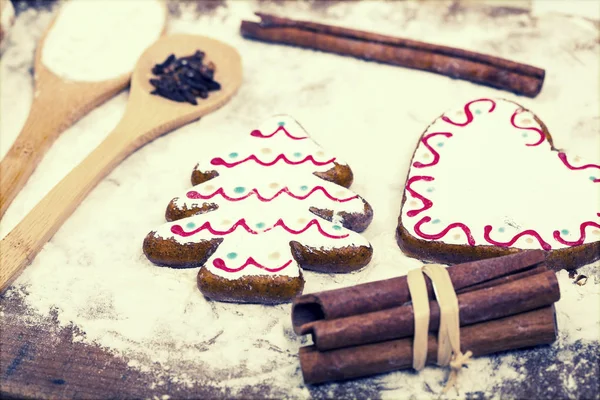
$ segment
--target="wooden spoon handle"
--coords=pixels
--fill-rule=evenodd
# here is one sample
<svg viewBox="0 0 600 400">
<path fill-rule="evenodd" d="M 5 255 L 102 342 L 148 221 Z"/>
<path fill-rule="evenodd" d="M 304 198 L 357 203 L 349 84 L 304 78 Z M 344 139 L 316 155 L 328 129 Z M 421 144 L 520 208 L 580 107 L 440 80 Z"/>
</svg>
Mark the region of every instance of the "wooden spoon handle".
<svg viewBox="0 0 600 400">
<path fill-rule="evenodd" d="M 11 148 L 0 164 L 0 218 L 26 183 L 47 151 L 62 132 L 80 118 L 97 106 L 112 97 L 126 86 L 129 79 L 127 75 L 108 81 L 96 83 L 76 83 L 63 81 L 43 67 L 36 65 L 36 75 L 35 96 L 32 103 L 30 113 L 24 126 Z"/>
<path fill-rule="evenodd" d="M 11 203 L 30 177 L 45 154 L 64 128 L 68 125 L 69 111 L 63 108 L 59 102 L 56 106 L 34 100 L 30 113 L 19 135 L 0 164 L 0 219 Z"/>
<path fill-rule="evenodd" d="M 4 290 L 33 259 L 45 244 L 55 233 L 97 183 L 133 150 L 127 140 L 127 136 L 119 133 L 123 131 L 117 127 L 96 149 L 51 190 L 29 213 L 0 243 L 0 293 Z"/>
</svg>

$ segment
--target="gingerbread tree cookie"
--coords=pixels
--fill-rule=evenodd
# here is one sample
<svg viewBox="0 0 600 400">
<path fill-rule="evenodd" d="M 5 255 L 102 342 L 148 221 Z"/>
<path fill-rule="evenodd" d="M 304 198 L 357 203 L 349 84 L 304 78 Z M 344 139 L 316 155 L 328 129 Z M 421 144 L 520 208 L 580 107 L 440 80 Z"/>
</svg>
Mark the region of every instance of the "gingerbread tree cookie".
<svg viewBox="0 0 600 400">
<path fill-rule="evenodd" d="M 398 243 L 405 253 L 422 259 L 447 263 L 455 263 L 502 255 L 527 249 L 541 249 L 548 253 L 548 265 L 556 269 L 564 268 L 571 269 L 592 262 L 600 257 L 600 165 L 583 161 L 555 148 L 548 130 L 538 117 L 518 104 L 502 99 L 478 99 L 445 113 L 433 122 L 422 135 L 415 151 L 406 183 L 397 232 Z"/>
<path fill-rule="evenodd" d="M 288 301 L 302 292 L 304 284 L 301 268 L 324 272 L 350 272 L 365 266 L 371 259 L 372 249 L 368 241 L 358 233 L 366 229 L 373 217 L 372 209 L 366 201 L 348 189 L 354 177 L 349 166 L 320 148 L 297 122 L 288 116 L 277 116 L 267 121 L 234 144 L 229 152 L 197 165 L 191 175 L 194 187 L 171 201 L 166 212 L 168 223 L 149 233 L 142 248 L 149 260 L 158 265 L 179 268 L 200 267 L 197 286 L 207 297 L 222 301 L 275 303 Z"/>
</svg>

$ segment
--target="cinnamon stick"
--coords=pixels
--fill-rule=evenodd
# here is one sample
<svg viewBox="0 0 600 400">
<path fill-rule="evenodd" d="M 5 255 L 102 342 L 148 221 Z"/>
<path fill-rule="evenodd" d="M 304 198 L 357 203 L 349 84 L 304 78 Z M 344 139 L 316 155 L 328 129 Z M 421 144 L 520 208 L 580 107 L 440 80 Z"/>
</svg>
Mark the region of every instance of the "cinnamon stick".
<svg viewBox="0 0 600 400">
<path fill-rule="evenodd" d="M 541 90 L 545 75 L 545 70 L 539 68 L 488 55 L 460 49 L 340 27 L 279 17 L 262 13 L 256 13 L 261 22 L 242 21 L 241 32 L 244 37 L 276 43 L 281 43 L 345 55 L 437 73 L 453 78 L 461 79 L 501 89 L 531 97 L 535 97 Z"/>
<path fill-rule="evenodd" d="M 292 321 L 295 333 L 300 333 L 304 324 L 323 319 L 333 319 L 372 312 L 400 306 L 410 300 L 406 276 L 357 285 L 351 287 L 304 295 L 294 298 L 292 308 Z M 504 282 L 512 280 L 511 275 L 516 273 L 534 269 L 545 260 L 544 252 L 540 250 L 532 250 L 494 258 L 459 264 L 447 268 L 453 285 L 458 293 L 467 288 L 500 279 Z M 431 282 L 427 281 L 427 288 L 431 299 L 433 295 L 433 290 Z"/>
<path fill-rule="evenodd" d="M 517 314 L 553 304 L 561 298 L 557 277 L 552 270 L 540 274 L 500 285 L 465 293 L 458 296 L 460 324 L 464 326 Z M 313 342 L 320 351 L 408 337 L 414 335 L 414 317 L 412 304 L 385 310 L 331 320 L 322 320 L 303 325 L 301 334 L 312 334 Z M 440 311 L 437 301 L 431 301 L 429 330 L 434 333 L 439 329 Z"/>
<path fill-rule="evenodd" d="M 496 286 L 539 274 L 548 271 L 549 269 L 545 263 L 541 263 L 531 269 L 524 270 L 516 273 L 505 276 L 490 280 L 463 288 L 455 291 L 458 294 L 483 289 Z"/>
<path fill-rule="evenodd" d="M 300 348 L 300 362 L 305 383 L 310 384 L 341 380 L 366 376 L 391 371 L 411 368 L 413 355 L 412 338 L 407 338 L 321 352 L 314 346 Z M 461 328 L 461 349 L 464 353 L 469 350 L 476 356 L 520 348 L 552 343 L 557 338 L 554 306 L 548 306 L 536 310 Z M 437 336 L 429 334 L 427 364 L 435 363 L 437 356 Z"/>
</svg>

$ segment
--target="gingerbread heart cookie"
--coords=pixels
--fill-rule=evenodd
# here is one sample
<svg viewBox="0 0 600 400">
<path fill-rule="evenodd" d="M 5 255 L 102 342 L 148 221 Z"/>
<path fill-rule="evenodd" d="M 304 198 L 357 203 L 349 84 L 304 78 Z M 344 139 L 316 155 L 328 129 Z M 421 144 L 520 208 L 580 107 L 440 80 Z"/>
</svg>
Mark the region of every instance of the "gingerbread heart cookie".
<svg viewBox="0 0 600 400">
<path fill-rule="evenodd" d="M 548 252 L 548 265 L 555 269 L 572 269 L 600 259 L 600 165 L 585 162 L 556 149 L 546 126 L 530 111 L 511 101 L 496 99 L 478 99 L 442 115 L 427 128 L 418 142 L 407 178 L 397 230 L 397 243 L 406 254 L 425 260 L 446 263 L 456 263 L 502 255 L 526 249 L 541 249 Z"/>
<path fill-rule="evenodd" d="M 288 301 L 302 292 L 304 284 L 301 268 L 324 272 L 349 272 L 365 266 L 371 259 L 372 249 L 368 241 L 358 233 L 366 229 L 373 217 L 373 211 L 367 202 L 348 188 L 354 177 L 348 165 L 321 149 L 297 122 L 288 116 L 277 116 L 267 121 L 232 145 L 229 151 L 197 165 L 192 174 L 193 188 L 174 198 L 167 207 L 166 217 L 169 222 L 148 234 L 143 245 L 144 252 L 150 261 L 159 265 L 180 268 L 200 267 L 197 279 L 199 288 L 207 297 L 223 301 L 273 303 Z"/>
</svg>

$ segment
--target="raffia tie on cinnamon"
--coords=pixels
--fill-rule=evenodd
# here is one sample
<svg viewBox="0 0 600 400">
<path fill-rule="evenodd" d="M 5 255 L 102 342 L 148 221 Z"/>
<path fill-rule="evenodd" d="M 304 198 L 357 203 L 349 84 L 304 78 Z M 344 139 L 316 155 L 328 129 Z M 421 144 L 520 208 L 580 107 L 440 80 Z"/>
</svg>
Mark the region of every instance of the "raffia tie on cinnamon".
<svg viewBox="0 0 600 400">
<path fill-rule="evenodd" d="M 462 354 L 460 347 L 460 329 L 459 306 L 456 293 L 446 267 L 436 264 L 430 264 L 419 269 L 411 270 L 406 277 L 413 305 L 414 315 L 413 367 L 418 372 L 426 365 L 429 324 L 430 317 L 429 300 L 424 275 L 425 274 L 431 279 L 435 294 L 440 310 L 440 320 L 438 338 L 438 345 L 437 364 L 441 366 L 450 366 L 450 374 L 443 392 L 446 392 L 456 384 L 458 373 L 469 360 L 472 355 L 471 351 Z"/>
</svg>

